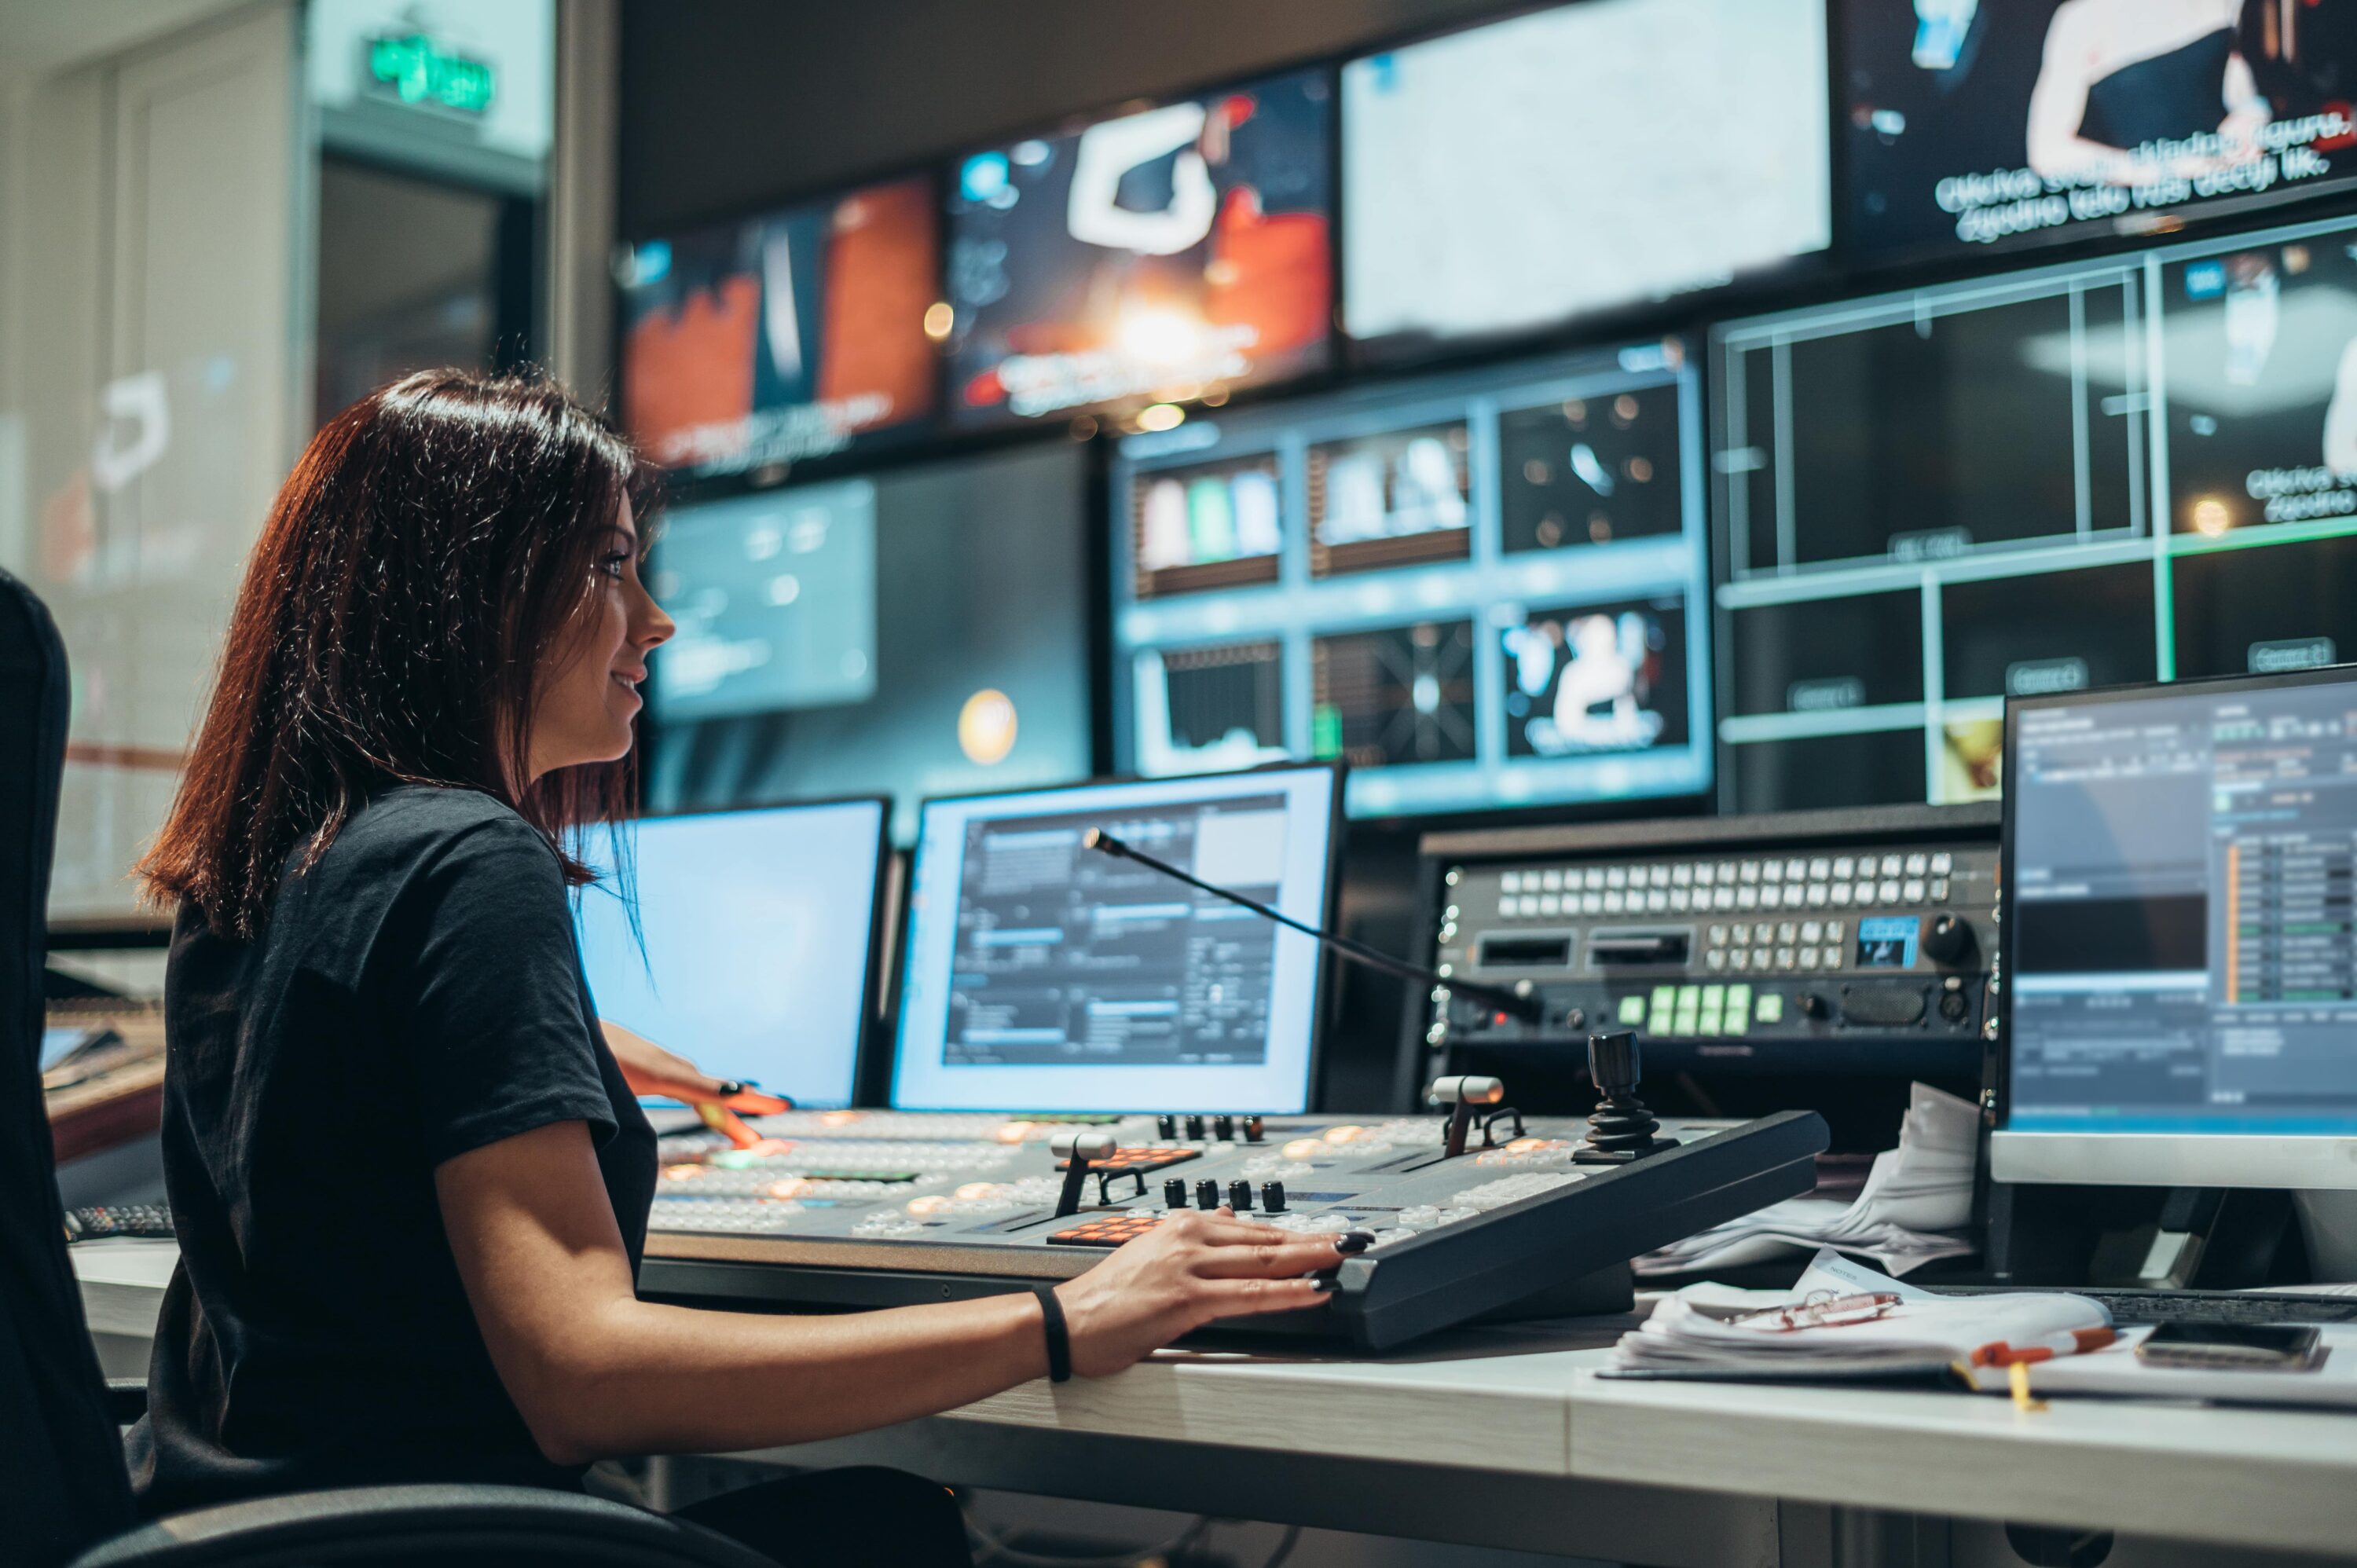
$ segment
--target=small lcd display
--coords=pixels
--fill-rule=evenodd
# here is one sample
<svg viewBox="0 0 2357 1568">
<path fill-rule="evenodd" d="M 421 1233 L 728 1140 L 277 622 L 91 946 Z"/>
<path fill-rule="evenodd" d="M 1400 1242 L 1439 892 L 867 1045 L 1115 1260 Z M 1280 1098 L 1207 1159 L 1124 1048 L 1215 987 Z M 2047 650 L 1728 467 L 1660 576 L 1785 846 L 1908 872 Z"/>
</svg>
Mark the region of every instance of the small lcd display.
<svg viewBox="0 0 2357 1568">
<path fill-rule="evenodd" d="M 1916 917 L 1876 917 L 1859 919 L 1857 940 L 1857 961 L 1861 968 L 1912 969 L 1916 962 L 1921 922 Z"/>
</svg>

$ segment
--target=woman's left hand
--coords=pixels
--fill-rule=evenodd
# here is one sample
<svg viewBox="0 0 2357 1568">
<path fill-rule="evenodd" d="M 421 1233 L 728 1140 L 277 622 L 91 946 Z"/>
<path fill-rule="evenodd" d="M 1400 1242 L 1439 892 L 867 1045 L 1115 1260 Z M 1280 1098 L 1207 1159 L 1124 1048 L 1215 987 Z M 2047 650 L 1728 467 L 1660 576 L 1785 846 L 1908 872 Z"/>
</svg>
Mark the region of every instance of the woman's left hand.
<svg viewBox="0 0 2357 1568">
<path fill-rule="evenodd" d="M 792 1109 L 791 1101 L 708 1076 L 689 1060 L 619 1026 L 600 1019 L 603 1035 L 633 1093 L 644 1096 L 666 1096 L 689 1103 L 716 1103 L 747 1114 L 772 1114 Z"/>
</svg>

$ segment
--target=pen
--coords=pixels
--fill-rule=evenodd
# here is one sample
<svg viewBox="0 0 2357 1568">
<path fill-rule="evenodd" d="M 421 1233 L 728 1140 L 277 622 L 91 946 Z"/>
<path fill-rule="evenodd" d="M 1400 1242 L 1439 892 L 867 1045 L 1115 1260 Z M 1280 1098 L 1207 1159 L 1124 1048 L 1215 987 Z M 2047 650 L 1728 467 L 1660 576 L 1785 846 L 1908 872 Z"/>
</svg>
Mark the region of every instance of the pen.
<svg viewBox="0 0 2357 1568">
<path fill-rule="evenodd" d="M 2117 1335 L 2110 1326 L 2073 1329 L 2017 1344 L 2007 1341 L 1992 1341 L 1975 1349 L 1971 1356 L 1973 1366 L 2008 1367 L 2099 1349 L 2115 1342 Z"/>
</svg>

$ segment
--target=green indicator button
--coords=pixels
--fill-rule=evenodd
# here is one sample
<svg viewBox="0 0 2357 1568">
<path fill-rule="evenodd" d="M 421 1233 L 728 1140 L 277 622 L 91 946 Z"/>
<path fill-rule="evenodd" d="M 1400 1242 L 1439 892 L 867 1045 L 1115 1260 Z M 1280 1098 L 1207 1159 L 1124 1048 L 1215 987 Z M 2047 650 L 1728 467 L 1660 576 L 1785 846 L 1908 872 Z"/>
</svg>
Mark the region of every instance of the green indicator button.
<svg viewBox="0 0 2357 1568">
<path fill-rule="evenodd" d="M 1750 1023 L 1750 987 L 1745 983 L 1728 986 L 1725 1001 L 1724 1021 L 1726 1033 L 1738 1036 L 1748 1033 Z"/>
<path fill-rule="evenodd" d="M 1764 993 L 1758 997 L 1754 1015 L 1758 1022 L 1763 1025 L 1773 1025 L 1781 1022 L 1784 1012 L 1784 999 L 1781 993 Z"/>
<path fill-rule="evenodd" d="M 1705 1011 L 1716 1010 L 1722 1007 L 1727 987 L 1717 984 L 1707 984 L 1701 988 L 1701 1006 Z"/>
<path fill-rule="evenodd" d="M 1630 994 L 1620 998 L 1618 1006 L 1618 1021 L 1624 1025 L 1641 1026 L 1646 1018 L 1647 1009 L 1645 997 L 1640 994 Z"/>
<path fill-rule="evenodd" d="M 1716 1036 L 1724 1033 L 1722 1012 L 1706 1009 L 1699 1015 L 1698 1032 L 1705 1036 Z"/>
<path fill-rule="evenodd" d="M 1652 996 L 1652 1010 L 1656 1013 L 1665 1013 L 1674 1010 L 1677 1004 L 1676 987 L 1669 985 L 1662 985 L 1654 988 Z"/>
<path fill-rule="evenodd" d="M 1695 1009 L 1682 1008 L 1675 1015 L 1674 1033 L 1679 1036 L 1693 1036 L 1699 1033 L 1699 1015 Z"/>
<path fill-rule="evenodd" d="M 1681 1013 L 1697 1010 L 1701 1004 L 1701 986 L 1689 984 L 1676 987 L 1676 1006 Z"/>
</svg>

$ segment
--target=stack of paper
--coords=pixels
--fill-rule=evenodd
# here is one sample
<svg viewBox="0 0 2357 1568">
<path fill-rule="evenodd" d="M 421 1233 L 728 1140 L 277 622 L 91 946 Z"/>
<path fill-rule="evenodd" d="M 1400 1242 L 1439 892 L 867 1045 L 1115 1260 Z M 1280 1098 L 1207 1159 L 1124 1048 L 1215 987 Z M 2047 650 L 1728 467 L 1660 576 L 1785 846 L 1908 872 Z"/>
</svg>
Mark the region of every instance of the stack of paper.
<svg viewBox="0 0 2357 1568">
<path fill-rule="evenodd" d="M 1827 1246 L 1870 1258 L 1895 1274 L 1903 1274 L 1932 1261 L 1971 1253 L 1975 1245 L 1962 1234 L 1970 1222 L 1977 1141 L 1977 1112 L 1970 1102 L 1919 1083 L 1914 1086 L 1897 1148 L 1877 1156 L 1862 1190 L 1851 1200 L 1813 1195 L 1786 1200 L 1690 1237 L 1634 1262 L 1639 1275 L 1693 1273 L 1757 1263 Z"/>
<path fill-rule="evenodd" d="M 1897 1375 L 2072 1355 L 2111 1341 L 2109 1313 L 2098 1301 L 2063 1294 L 2006 1294 L 1942 1297 L 1901 1283 L 1828 1251 L 1821 1251 L 1792 1293 L 1730 1293 L 1715 1287 L 1665 1296 L 1641 1328 L 1621 1337 L 1609 1375 L 1809 1379 Z M 1876 1292 L 1898 1298 L 1880 1316 L 1827 1326 L 1790 1327 L 1733 1316 L 1762 1305 L 1805 1304 L 1813 1297 L 1850 1298 Z"/>
</svg>

